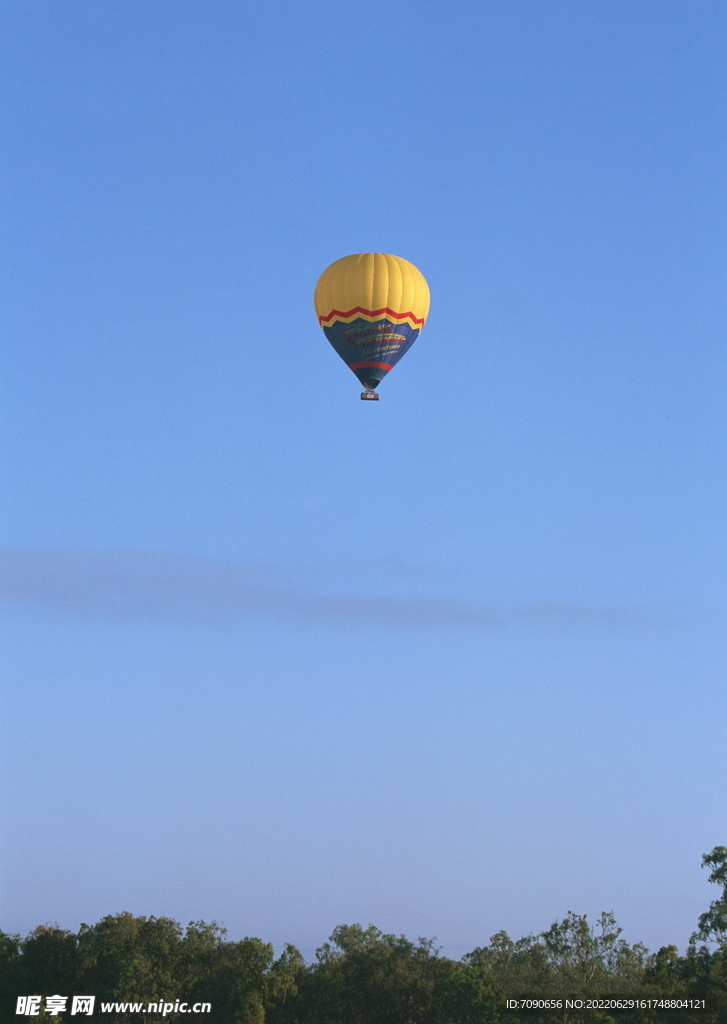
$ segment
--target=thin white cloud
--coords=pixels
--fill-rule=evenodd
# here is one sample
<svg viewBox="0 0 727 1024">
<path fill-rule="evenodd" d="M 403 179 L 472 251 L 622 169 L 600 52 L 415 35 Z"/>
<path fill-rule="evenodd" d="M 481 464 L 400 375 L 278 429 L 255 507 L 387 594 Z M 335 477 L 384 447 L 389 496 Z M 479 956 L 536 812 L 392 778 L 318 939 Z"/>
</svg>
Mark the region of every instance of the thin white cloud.
<svg viewBox="0 0 727 1024">
<path fill-rule="evenodd" d="M 131 620 L 154 618 L 211 622 L 247 618 L 406 628 L 447 627 L 471 629 L 596 627 L 601 628 L 640 628 L 662 624 L 656 617 L 634 609 L 588 607 L 558 603 L 541 603 L 496 609 L 451 600 L 426 597 L 395 597 L 323 592 L 316 588 L 279 582 L 277 573 L 257 564 L 242 564 L 168 553 L 137 551 L 66 551 L 0 548 L 0 599 L 27 604 L 65 615 Z"/>
</svg>

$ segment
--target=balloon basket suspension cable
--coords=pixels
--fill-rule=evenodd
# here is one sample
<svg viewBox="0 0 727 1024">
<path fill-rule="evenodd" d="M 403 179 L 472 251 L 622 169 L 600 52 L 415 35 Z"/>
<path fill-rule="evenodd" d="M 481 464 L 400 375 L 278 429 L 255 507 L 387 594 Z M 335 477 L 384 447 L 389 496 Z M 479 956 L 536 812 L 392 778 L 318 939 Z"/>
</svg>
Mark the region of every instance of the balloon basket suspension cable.
<svg viewBox="0 0 727 1024">
<path fill-rule="evenodd" d="M 378 401 L 380 396 L 375 391 L 367 389 L 361 393 L 361 400 L 373 400 Z"/>
</svg>

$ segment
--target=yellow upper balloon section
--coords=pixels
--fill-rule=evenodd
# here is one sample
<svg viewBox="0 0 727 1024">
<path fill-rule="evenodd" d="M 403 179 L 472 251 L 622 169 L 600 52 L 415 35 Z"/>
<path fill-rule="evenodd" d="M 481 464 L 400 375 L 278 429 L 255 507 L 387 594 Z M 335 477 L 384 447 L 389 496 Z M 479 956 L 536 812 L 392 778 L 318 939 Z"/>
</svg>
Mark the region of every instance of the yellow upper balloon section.
<svg viewBox="0 0 727 1024">
<path fill-rule="evenodd" d="M 415 327 L 422 328 L 428 314 L 430 302 L 429 288 L 423 275 L 413 264 L 402 258 L 393 255 L 377 253 L 362 253 L 344 257 L 331 264 L 320 277 L 314 293 L 314 306 L 321 326 L 326 327 L 337 321 L 348 322 L 358 318 L 374 321 L 383 318 L 396 322 L 408 321 Z"/>
</svg>

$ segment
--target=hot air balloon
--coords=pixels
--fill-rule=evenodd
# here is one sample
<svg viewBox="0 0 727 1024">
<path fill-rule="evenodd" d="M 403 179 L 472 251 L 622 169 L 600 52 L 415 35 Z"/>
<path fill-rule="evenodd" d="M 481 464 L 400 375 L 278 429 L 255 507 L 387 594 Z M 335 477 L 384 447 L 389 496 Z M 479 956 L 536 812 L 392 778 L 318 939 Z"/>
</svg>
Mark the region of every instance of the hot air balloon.
<svg viewBox="0 0 727 1024">
<path fill-rule="evenodd" d="M 332 346 L 365 387 L 361 399 L 379 400 L 375 388 L 413 344 L 423 327 L 429 310 L 430 298 L 427 282 L 419 270 L 407 260 L 389 254 L 363 253 L 344 257 L 331 264 L 319 278 L 314 294 L 314 306 L 320 325 Z"/>
</svg>

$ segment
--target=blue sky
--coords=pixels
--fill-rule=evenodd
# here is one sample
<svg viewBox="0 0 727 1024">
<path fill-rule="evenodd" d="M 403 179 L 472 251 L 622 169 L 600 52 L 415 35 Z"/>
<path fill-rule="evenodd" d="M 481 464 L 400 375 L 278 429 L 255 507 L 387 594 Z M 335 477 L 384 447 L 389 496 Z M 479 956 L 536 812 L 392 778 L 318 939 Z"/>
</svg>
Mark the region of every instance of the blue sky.
<svg viewBox="0 0 727 1024">
<path fill-rule="evenodd" d="M 47 920 L 72 928 L 118 911 L 223 921 L 232 935 L 296 942 L 308 956 L 343 921 L 438 938 L 457 957 L 504 927 L 514 938 L 572 912 L 614 911 L 629 940 L 684 945 L 711 897 L 700 855 L 727 840 L 725 269 L 726 10 L 713 0 L 403 2 L 29 2 L 1 6 L 3 146 L 2 369 L 3 877 L 1 928 L 22 933 Z M 420 339 L 369 404 L 318 328 L 311 306 L 316 278 L 333 259 L 360 251 L 392 252 L 416 263 L 431 284 L 432 312 Z"/>
</svg>

